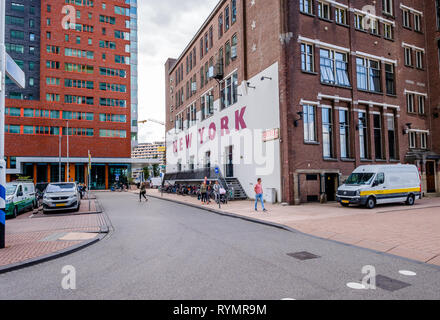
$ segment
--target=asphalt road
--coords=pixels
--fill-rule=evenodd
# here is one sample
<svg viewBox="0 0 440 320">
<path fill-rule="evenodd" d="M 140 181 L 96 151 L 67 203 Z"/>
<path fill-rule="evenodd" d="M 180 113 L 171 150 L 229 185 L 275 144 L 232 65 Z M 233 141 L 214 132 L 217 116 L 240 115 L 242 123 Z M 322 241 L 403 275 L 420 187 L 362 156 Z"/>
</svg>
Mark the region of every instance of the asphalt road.
<svg viewBox="0 0 440 320">
<path fill-rule="evenodd" d="M 100 242 L 83 250 L 62 258 L 0 276 L 0 299 L 277 299 L 440 299 L 440 269 L 399 258 L 279 229 L 238 219 L 223 216 L 201 210 L 164 201 L 152 199 L 147 203 L 138 203 L 136 195 L 129 193 L 98 193 L 98 198 L 113 224 L 114 231 Z M 388 277 L 405 283 L 410 286 L 394 291 L 384 290 L 387 283 L 377 276 L 377 289 L 357 290 L 346 287 L 349 282 L 360 282 L 363 277 L 362 268 L 368 265 L 374 266 L 378 275 Z M 61 285 L 64 276 L 61 271 L 67 264 L 76 268 L 76 290 L 64 290 Z M 287 254 L 306 251 L 321 257 L 316 259 L 301 261 Z M 418 275 L 410 277 L 399 274 L 399 270 L 410 270 Z"/>
</svg>

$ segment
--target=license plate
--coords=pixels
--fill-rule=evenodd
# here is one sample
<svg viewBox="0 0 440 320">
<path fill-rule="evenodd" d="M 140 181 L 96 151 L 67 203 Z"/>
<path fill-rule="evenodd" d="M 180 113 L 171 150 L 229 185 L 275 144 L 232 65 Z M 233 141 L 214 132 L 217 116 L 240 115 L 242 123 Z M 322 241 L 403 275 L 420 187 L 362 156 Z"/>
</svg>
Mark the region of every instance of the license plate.
<svg viewBox="0 0 440 320">
<path fill-rule="evenodd" d="M 56 204 L 56 207 L 64 207 L 67 205 L 63 204 Z"/>
<path fill-rule="evenodd" d="M 349 200 L 342 200 L 342 203 L 347 204 L 351 203 L 350 202 Z"/>
</svg>

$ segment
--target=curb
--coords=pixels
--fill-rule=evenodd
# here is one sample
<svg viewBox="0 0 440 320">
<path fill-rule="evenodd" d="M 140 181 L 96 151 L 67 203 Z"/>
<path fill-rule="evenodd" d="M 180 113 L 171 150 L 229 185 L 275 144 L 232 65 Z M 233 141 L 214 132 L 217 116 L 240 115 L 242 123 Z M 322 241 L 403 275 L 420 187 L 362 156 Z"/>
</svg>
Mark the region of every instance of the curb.
<svg viewBox="0 0 440 320">
<path fill-rule="evenodd" d="M 111 229 L 111 223 L 107 215 L 102 211 L 96 213 L 100 213 L 104 215 L 104 221 L 106 222 L 106 226 L 101 226 L 98 235 L 95 239 L 88 240 L 81 243 L 59 251 L 42 256 L 30 259 L 1 267 L 0 268 L 0 275 L 10 272 L 19 270 L 63 257 L 71 254 L 86 248 L 100 241 L 106 237 L 110 233 Z M 95 200 L 98 207 L 98 200 Z M 100 204 L 99 204 L 100 211 L 102 208 Z"/>
<path fill-rule="evenodd" d="M 98 238 L 89 240 L 84 243 L 79 244 L 54 253 L 20 262 L 2 267 L 0 267 L 0 274 L 4 274 L 10 272 L 15 271 L 29 267 L 56 259 L 70 254 L 78 251 L 99 242 L 103 238 Z"/>
<path fill-rule="evenodd" d="M 385 252 L 379 251 L 372 249 L 358 246 L 354 244 L 350 244 L 331 239 L 324 238 L 311 234 L 305 233 L 296 229 L 280 224 L 272 222 L 249 217 L 242 216 L 237 214 L 218 210 L 200 206 L 194 204 L 176 200 L 163 198 L 159 196 L 149 195 L 147 193 L 147 197 L 149 197 L 161 200 L 175 203 L 199 209 L 221 215 L 239 219 L 251 222 L 274 227 L 290 232 L 299 234 L 303 235 L 317 239 L 328 241 L 338 244 L 359 249 L 368 251 L 374 253 L 388 256 L 404 260 L 410 262 L 428 266 L 440 271 L 440 266 L 421 261 L 408 258 L 400 256 Z"/>
</svg>

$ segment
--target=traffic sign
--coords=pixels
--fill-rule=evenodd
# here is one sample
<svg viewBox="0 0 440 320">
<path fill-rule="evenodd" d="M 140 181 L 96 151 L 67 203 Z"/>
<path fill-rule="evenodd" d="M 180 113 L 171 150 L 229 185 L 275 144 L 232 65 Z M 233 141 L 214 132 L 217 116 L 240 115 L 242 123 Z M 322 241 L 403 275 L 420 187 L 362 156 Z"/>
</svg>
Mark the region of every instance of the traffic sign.
<svg viewBox="0 0 440 320">
<path fill-rule="evenodd" d="M 218 175 L 219 173 L 219 169 L 217 166 L 215 169 L 215 174 Z"/>
</svg>

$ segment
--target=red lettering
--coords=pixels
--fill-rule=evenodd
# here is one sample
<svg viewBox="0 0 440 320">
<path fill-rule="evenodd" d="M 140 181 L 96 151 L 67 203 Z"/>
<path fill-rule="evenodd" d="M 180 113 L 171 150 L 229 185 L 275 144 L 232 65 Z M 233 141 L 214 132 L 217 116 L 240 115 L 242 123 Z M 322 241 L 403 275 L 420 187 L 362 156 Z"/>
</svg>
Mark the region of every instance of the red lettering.
<svg viewBox="0 0 440 320">
<path fill-rule="evenodd" d="M 186 147 L 187 149 L 191 148 L 192 137 L 192 133 L 188 135 L 186 135 Z"/>
<path fill-rule="evenodd" d="M 229 118 L 226 116 L 221 119 L 221 136 L 225 136 L 224 135 L 226 131 L 226 134 L 228 134 L 230 133 L 228 125 L 229 121 Z"/>
<path fill-rule="evenodd" d="M 174 141 L 173 144 L 174 153 L 177 153 L 178 151 L 178 146 L 177 141 Z"/>
<path fill-rule="evenodd" d="M 209 136 L 210 140 L 214 140 L 215 139 L 216 131 L 216 126 L 214 122 L 210 124 L 209 129 Z"/>
<path fill-rule="evenodd" d="M 241 130 L 242 129 L 246 129 L 247 127 L 247 126 L 244 120 L 244 115 L 246 108 L 247 107 L 243 107 L 240 111 L 235 111 L 235 128 L 237 131 Z M 241 129 L 240 128 L 241 126 Z"/>
<path fill-rule="evenodd" d="M 180 138 L 180 151 L 183 151 L 183 138 Z"/>
<path fill-rule="evenodd" d="M 205 128 L 204 126 L 203 128 L 199 129 L 200 139 L 200 144 L 203 144 L 204 140 L 203 142 L 203 136 Z"/>
</svg>

